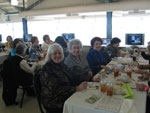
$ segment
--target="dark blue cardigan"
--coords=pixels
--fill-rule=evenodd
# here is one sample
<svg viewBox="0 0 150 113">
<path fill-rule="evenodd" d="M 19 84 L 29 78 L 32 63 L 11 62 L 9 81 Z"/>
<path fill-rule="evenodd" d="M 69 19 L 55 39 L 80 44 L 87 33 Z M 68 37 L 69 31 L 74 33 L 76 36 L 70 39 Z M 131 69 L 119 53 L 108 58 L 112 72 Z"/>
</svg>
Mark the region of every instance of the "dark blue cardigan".
<svg viewBox="0 0 150 113">
<path fill-rule="evenodd" d="M 107 64 L 104 52 L 103 50 L 97 51 L 93 49 L 88 52 L 87 59 L 89 66 L 91 69 L 94 75 L 98 73 L 102 68 L 101 69 L 101 65 L 106 65 Z"/>
</svg>

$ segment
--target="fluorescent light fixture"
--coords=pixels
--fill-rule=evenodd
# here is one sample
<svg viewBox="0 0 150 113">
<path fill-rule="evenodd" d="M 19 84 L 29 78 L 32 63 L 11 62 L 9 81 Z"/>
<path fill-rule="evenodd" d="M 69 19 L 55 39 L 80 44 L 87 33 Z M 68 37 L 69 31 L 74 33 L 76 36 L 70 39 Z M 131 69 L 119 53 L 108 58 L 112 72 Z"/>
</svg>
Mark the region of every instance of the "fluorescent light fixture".
<svg viewBox="0 0 150 113">
<path fill-rule="evenodd" d="M 18 0 L 11 0 L 11 5 L 17 6 L 18 4 Z"/>
<path fill-rule="evenodd" d="M 9 5 L 11 3 L 7 2 L 2 2 L 1 1 L 0 6 L 6 5 Z"/>
<path fill-rule="evenodd" d="M 106 12 L 88 12 L 86 13 L 79 13 L 79 16 L 93 16 L 102 15 L 106 15 Z"/>
<path fill-rule="evenodd" d="M 56 15 L 51 15 L 39 16 L 34 16 L 34 19 L 45 19 L 56 18 L 67 17 L 66 14 L 58 14 Z"/>
</svg>

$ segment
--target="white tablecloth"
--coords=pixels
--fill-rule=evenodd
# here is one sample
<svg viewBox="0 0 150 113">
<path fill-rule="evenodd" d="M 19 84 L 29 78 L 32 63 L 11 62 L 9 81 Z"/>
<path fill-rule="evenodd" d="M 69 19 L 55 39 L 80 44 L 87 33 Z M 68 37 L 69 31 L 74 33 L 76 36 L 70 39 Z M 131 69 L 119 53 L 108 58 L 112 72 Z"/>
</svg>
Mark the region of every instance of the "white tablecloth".
<svg viewBox="0 0 150 113">
<path fill-rule="evenodd" d="M 90 89 L 86 89 L 86 90 L 79 92 L 74 93 L 71 97 L 66 100 L 64 106 L 63 113 L 113 113 L 109 111 L 105 111 L 100 109 L 96 109 L 96 104 L 97 106 L 98 100 L 96 103 L 92 104 L 85 102 L 85 98 L 86 99 L 90 97 L 95 94 L 96 95 L 101 95 L 100 91 L 95 89 L 95 90 Z M 123 103 L 122 105 L 119 113 L 145 113 L 146 101 L 146 93 L 144 92 L 139 91 L 135 89 L 132 89 L 132 90 L 134 94 L 134 99 L 123 99 Z M 132 78 L 133 76 L 134 80 L 137 78 L 138 74 L 132 73 Z M 112 64 L 118 64 L 117 61 L 113 61 L 109 63 Z M 108 75 L 108 78 L 110 81 L 113 76 L 114 75 Z M 131 104 L 133 106 L 128 107 L 127 108 L 127 103 Z M 112 95 L 114 96 L 123 97 L 120 95 Z M 134 83 L 134 86 L 136 81 L 132 81 L 131 83 Z M 144 82 L 145 84 L 147 83 L 145 82 Z M 122 61 L 124 61 L 123 59 Z"/>
<path fill-rule="evenodd" d="M 6 53 L 0 52 L 0 64 L 3 64 L 4 60 L 8 57 L 8 53 Z"/>
<path fill-rule="evenodd" d="M 96 95 L 100 95 L 100 91 L 98 90 L 89 89 L 79 92 L 74 93 L 71 97 L 66 100 L 64 106 L 63 113 L 113 113 L 113 112 L 101 110 L 100 109 L 96 109 L 96 106 L 99 100 L 93 104 L 92 104 L 85 102 L 85 98 L 86 99 L 95 94 Z M 142 92 L 134 90 L 133 91 L 134 95 L 134 99 L 122 99 L 124 100 L 122 106 L 120 110 L 120 113 L 145 113 L 146 94 L 144 93 L 146 92 Z M 130 107 L 132 108 L 125 108 L 126 105 L 125 105 L 129 100 L 129 104 L 134 104 Z M 115 96 L 121 97 L 120 95 L 112 95 Z M 101 97 L 100 100 L 103 97 L 102 95 Z M 104 94 L 103 95 L 107 95 L 105 94 Z"/>
</svg>

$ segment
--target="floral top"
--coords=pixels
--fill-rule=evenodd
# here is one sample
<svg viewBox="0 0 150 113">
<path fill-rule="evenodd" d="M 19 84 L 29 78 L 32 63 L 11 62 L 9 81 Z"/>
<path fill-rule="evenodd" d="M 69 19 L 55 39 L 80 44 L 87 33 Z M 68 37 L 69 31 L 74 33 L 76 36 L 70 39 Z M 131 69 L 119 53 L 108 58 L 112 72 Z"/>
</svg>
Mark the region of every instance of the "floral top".
<svg viewBox="0 0 150 113">
<path fill-rule="evenodd" d="M 42 51 L 41 47 L 40 46 L 36 46 L 32 45 L 29 49 L 29 59 L 30 61 L 34 61 L 40 54 Z"/>
</svg>

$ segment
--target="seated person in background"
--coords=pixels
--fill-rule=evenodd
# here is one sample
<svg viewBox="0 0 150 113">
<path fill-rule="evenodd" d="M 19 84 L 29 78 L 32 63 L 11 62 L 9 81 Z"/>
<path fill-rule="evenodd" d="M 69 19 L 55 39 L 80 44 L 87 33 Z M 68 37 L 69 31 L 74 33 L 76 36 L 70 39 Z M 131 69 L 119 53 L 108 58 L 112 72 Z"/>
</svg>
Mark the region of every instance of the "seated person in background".
<svg viewBox="0 0 150 113">
<path fill-rule="evenodd" d="M 10 56 L 11 54 L 11 56 L 15 56 L 15 49 L 19 44 L 23 44 L 24 42 L 23 41 L 19 39 L 15 39 L 13 42 L 13 48 L 11 50 Z"/>
<path fill-rule="evenodd" d="M 0 40 L 0 52 L 1 52 L 4 50 L 2 49 L 6 47 L 1 43 L 1 42 Z"/>
<path fill-rule="evenodd" d="M 13 40 L 11 36 L 7 36 L 6 40 L 8 41 L 5 43 L 5 46 L 9 52 L 10 52 L 13 47 Z"/>
<path fill-rule="evenodd" d="M 65 100 L 71 96 L 75 91 L 81 91 L 87 88 L 87 82 L 83 82 L 78 86 L 76 86 L 72 85 L 72 84 L 74 80 L 72 77 L 72 75 L 67 67 L 63 62 L 64 54 L 61 46 L 55 43 L 51 45 L 49 47 L 45 61 L 46 63 L 43 67 L 39 75 L 40 75 L 41 91 L 41 102 L 48 113 L 62 113 L 63 111 L 63 107 Z"/>
<path fill-rule="evenodd" d="M 62 36 L 58 36 L 57 38 L 56 36 L 55 42 L 61 45 L 63 49 L 64 54 L 64 58 L 66 58 L 67 57 L 69 53 L 67 49 L 67 43 L 66 39 Z"/>
<path fill-rule="evenodd" d="M 146 60 L 150 60 L 150 55 L 145 53 L 143 50 L 141 53 L 142 57 Z"/>
<path fill-rule="evenodd" d="M 41 47 L 40 47 L 38 38 L 35 36 L 34 36 L 32 37 L 31 38 L 32 45 L 29 49 L 29 61 L 35 61 L 40 55 L 40 54 L 42 51 Z"/>
<path fill-rule="evenodd" d="M 150 54 L 146 54 L 143 50 L 141 53 L 141 55 L 145 60 L 149 60 L 149 65 L 150 63 Z M 150 67 L 149 68 L 150 70 Z"/>
<path fill-rule="evenodd" d="M 74 39 L 70 41 L 68 47 L 69 51 L 69 55 L 68 56 L 64 61 L 64 62 L 75 75 L 76 79 L 75 80 L 77 85 L 84 81 L 90 81 L 92 77 L 92 75 L 93 75 L 88 66 L 86 62 L 84 57 L 80 54 L 80 50 L 82 49 L 82 45 L 81 41 L 77 39 Z"/>
<path fill-rule="evenodd" d="M 104 65 L 108 64 L 107 63 L 105 55 L 104 50 L 103 51 L 101 44 L 102 46 L 102 39 L 98 37 L 94 37 L 91 41 L 91 45 L 92 49 L 88 52 L 87 56 L 87 60 L 90 68 L 91 68 L 92 72 L 94 75 L 98 73 L 102 68 L 106 69 L 110 69 Z"/>
<path fill-rule="evenodd" d="M 149 54 L 150 56 L 150 40 L 148 43 L 147 49 L 146 47 L 147 54 Z"/>
<path fill-rule="evenodd" d="M 105 47 L 105 51 L 106 57 L 108 62 L 111 61 L 112 58 L 120 56 L 119 50 L 118 46 L 119 48 L 119 44 L 121 41 L 119 38 L 115 37 L 111 40 L 111 41 L 109 45 L 107 45 L 106 49 Z"/>
<path fill-rule="evenodd" d="M 19 44 L 16 48 L 15 53 L 16 51 L 16 55 L 10 59 L 13 59 L 15 63 L 15 60 L 16 62 L 18 58 L 19 64 L 17 61 L 18 64 L 16 65 L 18 65 L 20 70 L 23 71 L 24 71 L 24 73 L 30 74 L 34 75 L 34 72 L 36 68 L 37 64 L 37 62 L 34 62 L 32 66 L 33 67 L 30 67 L 25 59 L 23 59 L 24 56 L 27 48 L 26 47 L 24 44 Z"/>
<path fill-rule="evenodd" d="M 4 61 L 3 79 L 3 99 L 6 100 L 10 99 L 9 100 L 9 102 L 7 100 L 6 104 L 6 105 L 10 106 L 9 105 L 17 104 L 15 100 L 16 100 L 17 93 L 17 89 L 20 85 L 24 87 L 29 86 L 33 84 L 33 74 L 36 67 L 36 63 L 35 65 L 34 63 L 32 67 L 29 67 L 29 66 L 25 60 L 24 61 L 23 57 L 25 54 L 26 48 L 24 44 L 20 44 L 16 47 L 15 51 L 16 55 L 14 56 L 9 57 L 6 61 Z M 28 95 L 29 95 L 33 94 L 33 90 L 29 87 L 27 88 L 26 89 Z M 7 93 L 8 92 L 10 93 Z M 11 96 L 8 96 L 9 95 Z"/>
<path fill-rule="evenodd" d="M 43 38 L 44 43 L 43 43 L 41 47 L 43 52 L 47 52 L 48 49 L 51 43 L 52 45 L 53 41 L 51 40 L 50 39 L 49 35 L 44 35 Z"/>
</svg>

